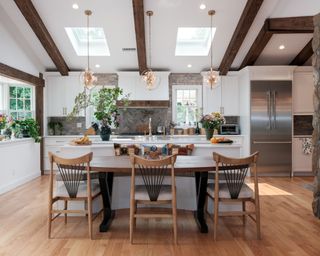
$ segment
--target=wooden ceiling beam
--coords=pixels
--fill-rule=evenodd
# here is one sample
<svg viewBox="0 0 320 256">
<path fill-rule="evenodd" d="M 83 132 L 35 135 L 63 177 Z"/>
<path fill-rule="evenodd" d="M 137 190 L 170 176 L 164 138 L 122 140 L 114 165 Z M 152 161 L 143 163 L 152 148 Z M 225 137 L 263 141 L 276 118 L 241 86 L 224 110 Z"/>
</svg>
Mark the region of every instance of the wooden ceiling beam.
<svg viewBox="0 0 320 256">
<path fill-rule="evenodd" d="M 258 35 L 240 66 L 239 70 L 249 65 L 254 65 L 254 64 L 258 58 L 269 41 L 273 34 L 292 33 L 313 33 L 314 28 L 313 23 L 313 16 L 306 16 L 304 17 L 297 17 L 281 18 L 277 18 L 267 19 L 264 24 Z M 307 47 L 299 58 L 304 59 L 310 52 L 310 45 Z"/>
<path fill-rule="evenodd" d="M 251 47 L 249 51 L 243 61 L 240 67 L 240 69 L 250 65 L 253 65 L 256 61 L 265 47 L 269 41 L 273 34 L 273 32 L 270 32 L 268 28 L 269 28 L 269 21 L 268 18 L 265 22 L 258 35 Z"/>
<path fill-rule="evenodd" d="M 231 66 L 244 40 L 257 14 L 264 0 L 248 0 L 240 18 L 231 40 L 225 53 L 222 61 L 219 68 L 220 72 L 220 75 L 226 75 L 230 69 Z"/>
<path fill-rule="evenodd" d="M 144 7 L 143 0 L 132 0 L 133 8 L 134 19 L 135 29 L 136 40 L 137 50 L 139 69 L 140 74 L 142 74 L 147 68 L 146 44 L 145 41 L 145 30 L 144 15 L 145 15 L 144 11 Z"/>
<path fill-rule="evenodd" d="M 40 41 L 42 45 L 54 63 L 61 75 L 66 76 L 68 75 L 69 69 L 59 50 L 53 40 L 50 34 L 44 24 L 42 20 L 31 1 L 32 0 L 14 0 L 16 4 L 34 32 Z"/>
<path fill-rule="evenodd" d="M 279 34 L 282 33 L 313 33 L 314 29 L 313 20 L 313 16 L 305 16 L 303 17 L 297 17 L 279 18 L 275 18 L 269 19 L 269 31 L 272 31 Z"/>
<path fill-rule="evenodd" d="M 306 45 L 292 61 L 289 65 L 295 65 L 300 66 L 306 63 L 313 54 L 312 43 L 312 38 Z"/>
<path fill-rule="evenodd" d="M 37 77 L 25 72 L 14 68 L 7 65 L 3 63 L 0 63 L 0 74 L 6 77 L 18 80 L 32 85 L 37 86 L 43 87 L 45 84 L 45 82 L 41 75 L 40 77 Z"/>
</svg>

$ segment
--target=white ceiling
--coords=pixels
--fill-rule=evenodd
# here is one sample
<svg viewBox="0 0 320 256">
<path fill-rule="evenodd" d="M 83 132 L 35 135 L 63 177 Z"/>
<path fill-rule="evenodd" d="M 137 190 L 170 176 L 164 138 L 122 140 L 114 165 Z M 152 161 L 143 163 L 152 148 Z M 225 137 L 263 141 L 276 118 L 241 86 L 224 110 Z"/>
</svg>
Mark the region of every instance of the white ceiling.
<svg viewBox="0 0 320 256">
<path fill-rule="evenodd" d="M 91 57 L 92 68 L 96 72 L 115 72 L 121 70 L 138 70 L 137 52 L 122 52 L 122 48 L 136 47 L 132 0 L 58 0 L 52 1 L 32 0 L 34 5 L 60 51 L 70 69 L 84 69 L 86 65 L 86 57 L 77 56 L 68 38 L 64 28 L 75 26 L 86 26 L 86 17 L 83 13 L 85 9 L 90 9 L 94 12 L 90 19 L 90 26 L 103 27 L 107 38 L 111 54 L 109 57 Z M 157 69 L 165 69 L 174 72 L 199 72 L 209 67 L 209 57 L 178 57 L 174 56 L 177 27 L 190 26 L 210 26 L 210 19 L 206 12 L 210 9 L 216 9 L 216 14 L 213 19 L 213 24 L 217 28 L 213 44 L 213 63 L 216 68 L 219 66 L 247 0 L 144 0 L 145 10 L 154 10 L 154 15 L 152 19 L 152 66 Z M 260 30 L 266 18 L 314 15 L 320 11 L 320 0 L 265 0 L 232 66 L 234 68 L 238 68 Z M 258 64 L 278 64 L 291 61 L 309 39 L 311 35 L 279 35 L 272 38 L 258 60 Z M 15 4 L 13 0 L 0 0 L 0 7 L 10 18 L 10 22 L 17 32 L 22 41 L 28 44 L 34 55 L 43 65 L 47 69 L 55 69 L 54 65 Z M 281 40 L 286 43 L 287 50 L 282 57 L 278 54 L 279 50 L 274 48 Z M 199 10 L 200 3 L 204 3 L 208 6 L 206 10 Z M 72 9 L 72 4 L 76 2 L 81 7 L 77 10 Z M 95 69 L 94 64 L 100 64 L 100 69 Z M 192 64 L 192 68 L 188 68 L 187 64 Z M 10 30 L 10 25 L 5 24 Z M 146 23 L 146 33 L 148 28 Z"/>
</svg>

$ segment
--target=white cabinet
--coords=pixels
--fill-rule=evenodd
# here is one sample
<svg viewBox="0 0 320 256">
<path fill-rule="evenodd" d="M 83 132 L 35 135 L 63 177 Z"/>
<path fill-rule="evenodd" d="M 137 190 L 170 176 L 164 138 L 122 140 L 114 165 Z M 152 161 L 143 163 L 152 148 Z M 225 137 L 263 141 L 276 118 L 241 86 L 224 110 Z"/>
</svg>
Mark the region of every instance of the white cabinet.
<svg viewBox="0 0 320 256">
<path fill-rule="evenodd" d="M 295 173 L 299 173 L 299 174 L 303 173 L 307 173 L 312 171 L 312 154 L 304 154 L 303 151 L 303 138 L 293 138 L 292 141 L 292 165 L 293 175 L 295 175 Z"/>
<path fill-rule="evenodd" d="M 223 114 L 226 116 L 238 116 L 239 114 L 239 96 L 238 77 L 236 76 L 226 76 L 221 78 L 222 83 L 221 86 L 221 100 L 222 98 L 221 106 L 223 109 Z"/>
<path fill-rule="evenodd" d="M 300 114 L 312 113 L 314 112 L 313 103 L 313 92 L 314 88 L 313 83 L 314 83 L 313 78 L 312 68 L 310 67 L 300 67 L 295 70 L 293 77 L 293 90 L 292 94 L 293 102 L 293 112 L 296 114 L 302 113 Z"/>
<path fill-rule="evenodd" d="M 212 89 L 207 86 L 203 86 L 203 104 L 204 114 L 214 112 L 222 112 L 226 116 L 239 116 L 239 99 L 238 78 L 235 74 L 231 76 L 225 76 L 221 77 L 218 86 Z"/>
<path fill-rule="evenodd" d="M 130 94 L 130 100 L 169 100 L 169 93 L 168 80 L 169 72 L 155 72 L 159 80 L 159 85 L 155 89 L 151 90 L 147 90 L 138 72 L 118 72 L 119 79 L 118 83 L 119 87 L 123 89 L 124 94 Z"/>
<path fill-rule="evenodd" d="M 83 91 L 83 88 L 80 82 L 80 72 L 69 73 L 69 76 L 62 76 L 56 72 L 54 73 L 46 73 L 45 77 L 46 81 L 46 96 L 47 116 L 65 116 L 71 112 L 73 108 L 75 98 L 79 93 Z"/>
</svg>

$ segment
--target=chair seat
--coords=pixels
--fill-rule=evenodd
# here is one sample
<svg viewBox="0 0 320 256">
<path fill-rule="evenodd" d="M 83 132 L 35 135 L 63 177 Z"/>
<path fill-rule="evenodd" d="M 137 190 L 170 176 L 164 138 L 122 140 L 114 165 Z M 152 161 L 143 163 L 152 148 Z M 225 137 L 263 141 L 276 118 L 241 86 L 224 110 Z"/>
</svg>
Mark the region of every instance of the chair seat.
<svg viewBox="0 0 320 256">
<path fill-rule="evenodd" d="M 136 185 L 135 188 L 135 200 L 139 200 L 150 201 L 150 198 L 146 189 L 145 185 Z M 162 185 L 159 196 L 157 201 L 172 200 L 172 194 L 171 185 Z"/>
<path fill-rule="evenodd" d="M 253 198 L 254 193 L 253 192 L 253 191 L 248 185 L 244 183 L 239 194 L 239 197 L 237 198 Z M 230 193 L 228 188 L 227 183 L 220 183 L 219 186 L 219 198 L 231 199 Z M 209 183 L 207 187 L 207 192 L 210 196 L 214 198 L 215 197 L 214 192 L 214 185 L 213 183 Z"/>
<path fill-rule="evenodd" d="M 68 197 L 69 197 L 69 195 L 63 182 L 57 182 L 60 183 L 57 187 L 57 191 L 55 196 Z M 87 183 L 85 182 L 81 182 L 78 189 L 77 197 L 87 197 Z M 93 181 L 91 182 L 91 186 L 92 196 L 93 196 L 97 195 L 100 191 L 100 187 L 99 182 Z"/>
</svg>

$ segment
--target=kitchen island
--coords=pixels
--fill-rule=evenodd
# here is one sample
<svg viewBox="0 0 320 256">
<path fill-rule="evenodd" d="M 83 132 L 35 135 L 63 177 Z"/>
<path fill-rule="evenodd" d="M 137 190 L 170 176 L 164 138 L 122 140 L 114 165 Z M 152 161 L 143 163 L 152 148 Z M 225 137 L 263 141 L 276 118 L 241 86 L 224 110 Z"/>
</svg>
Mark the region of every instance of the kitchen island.
<svg viewBox="0 0 320 256">
<path fill-rule="evenodd" d="M 141 136 L 112 136 L 110 141 L 101 141 L 100 136 L 90 136 L 90 140 L 92 140 L 92 145 L 78 146 L 70 145 L 68 142 L 77 137 L 50 136 L 46 138 L 46 151 L 50 151 L 50 146 L 53 153 L 71 156 L 77 156 L 92 152 L 93 152 L 93 162 L 99 162 L 99 159 L 103 160 L 105 156 L 114 156 L 114 151 L 113 144 L 117 143 L 129 145 L 132 144 L 136 144 L 141 146 L 145 145 L 149 146 L 152 145 L 161 146 L 169 143 L 181 145 L 192 144 L 195 146 L 192 155 L 205 156 L 212 156 L 212 152 L 217 152 L 232 157 L 241 157 L 243 145 L 242 146 L 243 136 L 239 135 L 225 136 L 235 142 L 231 144 L 213 144 L 206 140 L 205 136 L 200 135 L 196 136 L 180 135 L 176 135 L 172 136 L 153 136 L 149 137 Z M 189 200 L 196 197 L 195 182 L 193 176 L 179 176 L 176 178 L 177 194 L 177 206 L 179 209 L 194 210 L 196 209 L 196 200 Z M 130 176 L 115 176 L 114 178 L 112 195 L 113 193 L 112 208 L 114 209 L 129 208 Z M 53 146 L 53 141 L 56 141 L 61 144 Z"/>
</svg>

